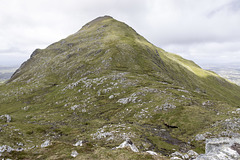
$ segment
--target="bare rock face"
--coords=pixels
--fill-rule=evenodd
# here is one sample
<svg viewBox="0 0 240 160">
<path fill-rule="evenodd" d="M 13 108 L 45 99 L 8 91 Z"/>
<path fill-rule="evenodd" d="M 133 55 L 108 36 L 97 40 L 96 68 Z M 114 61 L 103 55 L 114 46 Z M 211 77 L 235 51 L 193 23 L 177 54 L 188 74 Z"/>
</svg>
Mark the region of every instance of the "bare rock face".
<svg viewBox="0 0 240 160">
<path fill-rule="evenodd" d="M 224 159 L 233 160 L 238 160 L 240 157 L 240 138 L 226 138 L 224 137 L 220 138 L 206 139 L 205 153 L 197 157 L 196 160 L 226 160 Z"/>
</svg>

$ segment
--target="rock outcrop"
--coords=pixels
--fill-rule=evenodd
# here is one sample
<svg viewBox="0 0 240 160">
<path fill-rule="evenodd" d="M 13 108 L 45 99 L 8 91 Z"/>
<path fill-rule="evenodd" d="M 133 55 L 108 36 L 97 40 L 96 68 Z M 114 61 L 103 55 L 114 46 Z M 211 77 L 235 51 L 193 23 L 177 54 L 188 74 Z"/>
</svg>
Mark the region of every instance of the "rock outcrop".
<svg viewBox="0 0 240 160">
<path fill-rule="evenodd" d="M 133 152 L 139 152 L 138 148 L 136 147 L 132 141 L 128 138 L 126 140 L 117 147 L 113 149 L 125 148 L 129 147 Z"/>
<path fill-rule="evenodd" d="M 205 150 L 205 154 L 200 155 L 195 159 L 198 160 L 239 160 L 240 158 L 240 138 L 229 138 L 225 137 L 223 138 L 219 138 L 207 139 L 206 142 Z"/>
</svg>

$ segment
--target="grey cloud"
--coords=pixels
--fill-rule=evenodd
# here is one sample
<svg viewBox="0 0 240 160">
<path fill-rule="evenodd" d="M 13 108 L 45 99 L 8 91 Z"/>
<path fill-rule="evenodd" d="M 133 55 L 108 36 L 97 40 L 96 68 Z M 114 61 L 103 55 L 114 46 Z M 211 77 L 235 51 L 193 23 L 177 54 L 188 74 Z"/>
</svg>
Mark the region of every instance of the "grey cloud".
<svg viewBox="0 0 240 160">
<path fill-rule="evenodd" d="M 233 0 L 235 1 L 231 2 L 229 6 L 230 6 L 230 10 L 236 11 L 239 12 L 240 10 L 240 1 L 238 0 Z"/>
<path fill-rule="evenodd" d="M 14 57 L 22 60 L 24 56 L 27 59 L 35 48 L 44 48 L 54 42 L 66 37 L 71 34 L 77 31 L 87 22 L 99 16 L 106 15 L 110 15 L 119 20 L 128 24 L 155 45 L 176 53 L 200 63 L 215 58 L 220 64 L 221 57 L 226 56 L 225 60 L 234 61 L 236 57 L 240 58 L 238 55 L 240 50 L 240 16 L 239 12 L 240 4 L 239 0 L 203 0 L 199 1 L 185 0 L 130 0 L 100 0 L 102 1 L 94 0 L 37 0 L 33 1 L 29 0 L 2 0 L 0 8 L 0 23 L 1 27 L 0 34 L 0 66 L 3 61 L 13 61 Z M 12 58 L 7 59 L 7 54 Z"/>
<path fill-rule="evenodd" d="M 204 66 L 207 64 L 218 64 L 230 62 L 239 62 L 240 56 L 240 52 L 239 45 L 240 47 L 240 42 L 236 42 L 220 43 L 213 42 L 211 43 L 202 43 L 189 45 L 187 44 L 181 45 L 183 44 L 174 45 L 176 44 L 171 45 L 167 45 L 163 47 L 168 51 L 175 53 L 179 53 L 180 54 L 185 58 L 193 60 L 198 64 Z"/>
<path fill-rule="evenodd" d="M 210 17 L 220 12 L 225 11 L 231 12 L 235 13 L 240 11 L 240 1 L 238 0 L 230 0 L 232 1 L 225 3 L 227 4 L 224 4 L 210 12 L 209 15 Z"/>
</svg>

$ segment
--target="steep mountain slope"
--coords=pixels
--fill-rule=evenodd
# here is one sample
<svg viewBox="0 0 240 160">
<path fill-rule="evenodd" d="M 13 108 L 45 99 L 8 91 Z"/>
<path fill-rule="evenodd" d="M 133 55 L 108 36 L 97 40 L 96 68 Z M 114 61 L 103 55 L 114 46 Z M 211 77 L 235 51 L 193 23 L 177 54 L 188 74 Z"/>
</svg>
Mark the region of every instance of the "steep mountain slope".
<svg viewBox="0 0 240 160">
<path fill-rule="evenodd" d="M 45 49 L 38 49 L 33 52 L 30 59 L 19 68 L 5 85 L 0 86 L 0 116 L 3 115 L 0 120 L 0 140 L 1 144 L 9 146 L 16 150 L 9 152 L 2 152 L 0 156 L 12 158 L 51 159 L 70 159 L 72 151 L 76 150 L 79 154 L 77 158 L 82 159 L 86 158 L 95 159 L 138 159 L 151 159 L 155 157 L 145 153 L 138 153 L 132 154 L 131 150 L 120 149 L 111 150 L 119 145 L 128 137 L 141 152 L 150 150 L 166 156 L 177 150 L 183 152 L 194 150 L 201 154 L 204 150 L 204 139 L 195 138 L 201 135 L 206 137 L 238 136 L 238 126 L 228 128 L 224 119 L 234 120 L 238 113 L 235 108 L 240 104 L 240 87 L 228 82 L 213 72 L 203 70 L 192 61 L 186 60 L 177 55 L 165 51 L 151 44 L 127 25 L 108 16 L 96 18 L 76 33 L 51 45 Z M 48 147 L 40 146 L 45 142 L 50 142 Z M 81 146 L 73 146 L 77 141 L 81 141 Z M 21 152 L 17 152 L 16 148 L 22 148 Z"/>
</svg>

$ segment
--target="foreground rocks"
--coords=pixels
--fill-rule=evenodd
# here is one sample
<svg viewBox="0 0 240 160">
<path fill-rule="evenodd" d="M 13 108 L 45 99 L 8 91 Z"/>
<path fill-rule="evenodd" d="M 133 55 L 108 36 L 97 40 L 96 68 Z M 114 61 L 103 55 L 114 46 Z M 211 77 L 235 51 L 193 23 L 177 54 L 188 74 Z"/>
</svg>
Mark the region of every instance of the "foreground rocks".
<svg viewBox="0 0 240 160">
<path fill-rule="evenodd" d="M 200 155 L 195 159 L 198 160 L 236 160 L 240 159 L 240 138 L 229 138 L 225 137 L 223 138 L 219 138 L 207 139 L 206 142 L 205 150 L 205 154 Z"/>
<path fill-rule="evenodd" d="M 184 154 L 179 152 L 175 152 L 170 155 L 171 158 L 169 159 L 174 160 L 218 160 L 239 160 L 240 158 L 240 137 L 236 138 L 220 137 L 222 138 L 218 138 L 206 139 L 205 144 L 206 142 L 205 149 L 205 154 L 198 155 L 195 151 L 190 150 L 186 153 Z"/>
</svg>

